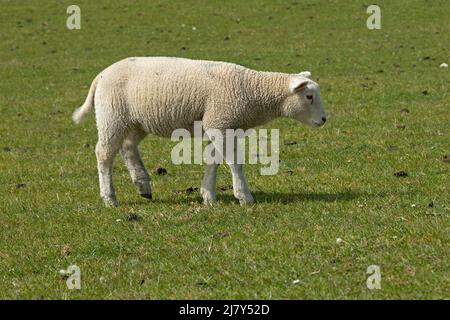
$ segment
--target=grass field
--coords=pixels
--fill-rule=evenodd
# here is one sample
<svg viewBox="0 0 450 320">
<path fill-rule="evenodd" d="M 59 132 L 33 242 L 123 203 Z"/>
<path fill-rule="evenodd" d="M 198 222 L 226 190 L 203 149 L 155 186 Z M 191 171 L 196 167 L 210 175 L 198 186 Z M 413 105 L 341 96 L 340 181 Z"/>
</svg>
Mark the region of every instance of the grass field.
<svg viewBox="0 0 450 320">
<path fill-rule="evenodd" d="M 66 29 L 68 1 L 1 0 L 0 13 L 0 298 L 51 299 L 112 298 L 139 299 L 211 298 L 312 299 L 435 299 L 450 298 L 449 231 L 450 193 L 449 164 L 443 157 L 450 153 L 449 70 L 438 66 L 450 60 L 450 2 L 446 0 L 376 1 L 382 11 L 382 30 L 367 30 L 367 1 L 312 0 L 308 1 L 75 1 L 81 7 L 81 30 Z M 246 173 L 257 204 L 241 208 L 230 191 L 218 191 L 219 205 L 205 208 L 199 194 L 184 191 L 200 184 L 204 168 L 199 165 L 172 165 L 170 158 L 172 141 L 150 136 L 141 145 L 142 156 L 150 172 L 161 166 L 169 172 L 161 177 L 152 173 L 154 198 L 150 203 L 138 195 L 120 158 L 116 158 L 114 180 L 120 207 L 106 208 L 99 197 L 95 155 L 96 131 L 93 114 L 79 127 L 71 122 L 71 112 L 83 103 L 92 79 L 103 69 L 123 57 L 163 55 L 229 61 L 260 70 L 291 72 L 310 70 L 318 83 L 329 118 L 325 127 L 316 130 L 287 119 L 276 120 L 265 127 L 281 129 L 280 174 L 260 177 L 259 166 L 246 165 Z M 81 268 L 81 290 L 68 290 L 58 271 L 74 263 Z M 368 290 L 366 269 L 371 265 L 381 266 L 381 290 Z M 218 187 L 232 183 L 227 168 L 220 167 Z M 131 212 L 138 216 L 138 221 L 127 221 Z M 403 169 L 407 177 L 393 175 Z"/>
</svg>

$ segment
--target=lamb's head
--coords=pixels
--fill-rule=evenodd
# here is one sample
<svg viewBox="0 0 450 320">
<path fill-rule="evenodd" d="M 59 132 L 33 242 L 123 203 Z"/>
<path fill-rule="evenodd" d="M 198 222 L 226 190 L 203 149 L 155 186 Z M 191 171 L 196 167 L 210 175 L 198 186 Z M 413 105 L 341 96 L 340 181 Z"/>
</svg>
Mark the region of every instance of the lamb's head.
<svg viewBox="0 0 450 320">
<path fill-rule="evenodd" d="M 309 125 L 318 127 L 323 125 L 326 121 L 326 116 L 321 99 L 319 86 L 317 83 L 310 79 L 311 73 L 307 71 L 290 76 L 289 85 L 290 94 L 284 102 L 283 105 L 283 115 L 292 118 Z"/>
</svg>

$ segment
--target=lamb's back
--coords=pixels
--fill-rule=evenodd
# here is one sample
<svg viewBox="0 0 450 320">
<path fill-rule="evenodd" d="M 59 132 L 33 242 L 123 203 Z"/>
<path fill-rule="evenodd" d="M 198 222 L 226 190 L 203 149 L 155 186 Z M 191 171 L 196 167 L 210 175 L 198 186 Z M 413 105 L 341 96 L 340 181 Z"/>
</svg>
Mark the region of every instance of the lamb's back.
<svg viewBox="0 0 450 320">
<path fill-rule="evenodd" d="M 230 63 L 200 60 L 193 60 L 182 58 L 156 57 L 136 57 L 122 60 L 112 65 L 102 72 L 103 84 L 109 87 L 117 95 L 123 95 L 123 102 L 132 120 L 140 124 L 146 131 L 169 137 L 173 129 L 182 128 L 191 129 L 194 121 L 202 120 L 209 99 L 222 100 L 227 99 L 229 88 L 236 73 L 240 73 L 246 68 Z"/>
</svg>

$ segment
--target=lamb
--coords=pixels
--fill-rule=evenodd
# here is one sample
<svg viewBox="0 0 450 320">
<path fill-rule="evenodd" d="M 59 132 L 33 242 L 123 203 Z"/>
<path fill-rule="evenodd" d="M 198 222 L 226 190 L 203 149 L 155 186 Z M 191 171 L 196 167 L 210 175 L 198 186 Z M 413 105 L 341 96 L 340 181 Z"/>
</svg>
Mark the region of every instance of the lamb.
<svg viewBox="0 0 450 320">
<path fill-rule="evenodd" d="M 173 129 L 184 128 L 192 132 L 194 121 L 202 121 L 204 130 L 248 129 L 261 125 L 278 117 L 289 117 L 312 126 L 322 126 L 326 120 L 318 84 L 310 79 L 310 72 L 295 74 L 256 71 L 233 63 L 166 57 L 132 57 L 117 62 L 102 71 L 93 81 L 84 104 L 73 113 L 74 123 L 80 123 L 95 105 L 96 122 L 98 133 L 98 141 L 95 149 L 97 160 L 101 196 L 107 206 L 118 206 L 112 180 L 112 166 L 114 157 L 119 151 L 141 196 L 152 200 L 152 192 L 149 174 L 145 168 L 139 153 L 138 144 L 148 133 L 170 138 Z M 232 175 L 234 195 L 242 205 L 254 202 L 245 178 L 242 165 L 226 160 Z M 216 175 L 218 164 L 207 164 L 200 190 L 205 204 L 213 204 L 216 200 Z M 225 154 L 225 159 L 229 159 L 229 155 Z"/>
</svg>

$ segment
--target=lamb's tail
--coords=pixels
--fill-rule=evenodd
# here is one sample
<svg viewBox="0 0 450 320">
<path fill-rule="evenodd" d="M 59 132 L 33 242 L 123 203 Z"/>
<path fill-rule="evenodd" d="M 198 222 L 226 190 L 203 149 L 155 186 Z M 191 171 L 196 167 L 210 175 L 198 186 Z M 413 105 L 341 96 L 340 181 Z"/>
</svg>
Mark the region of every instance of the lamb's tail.
<svg viewBox="0 0 450 320">
<path fill-rule="evenodd" d="M 83 105 L 75 110 L 72 115 L 72 118 L 75 123 L 78 124 L 83 120 L 89 111 L 93 108 L 94 104 L 94 98 L 99 76 L 97 76 L 92 83 L 90 87 L 88 95 Z"/>
</svg>

